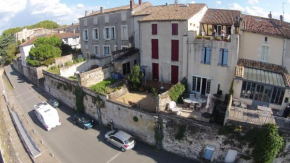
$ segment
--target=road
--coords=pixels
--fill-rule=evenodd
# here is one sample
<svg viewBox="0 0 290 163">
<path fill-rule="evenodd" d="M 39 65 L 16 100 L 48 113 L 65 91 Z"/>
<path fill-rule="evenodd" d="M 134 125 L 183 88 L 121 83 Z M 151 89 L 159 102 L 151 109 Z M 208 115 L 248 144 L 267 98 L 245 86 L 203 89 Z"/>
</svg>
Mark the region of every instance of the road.
<svg viewBox="0 0 290 163">
<path fill-rule="evenodd" d="M 13 94 L 22 108 L 25 116 L 41 138 L 48 147 L 61 162 L 66 163 L 81 163 L 79 162 L 88 163 L 152 163 L 156 162 L 161 163 L 195 163 L 195 161 L 178 156 L 164 151 L 160 152 L 156 151 L 150 146 L 138 141 L 134 149 L 126 152 L 122 152 L 118 149 L 106 142 L 103 135 L 108 131 L 105 127 L 96 126 L 89 130 L 84 130 L 72 124 L 71 117 L 77 112 L 72 109 L 62 104 L 58 110 L 62 125 L 47 132 L 37 119 L 32 110 L 34 105 L 46 99 L 40 99 L 39 94 L 40 94 L 46 98 L 52 97 L 39 88 L 26 81 L 17 71 L 12 69 L 9 66 L 7 74 L 8 73 L 12 74 L 10 79 L 14 86 Z"/>
</svg>

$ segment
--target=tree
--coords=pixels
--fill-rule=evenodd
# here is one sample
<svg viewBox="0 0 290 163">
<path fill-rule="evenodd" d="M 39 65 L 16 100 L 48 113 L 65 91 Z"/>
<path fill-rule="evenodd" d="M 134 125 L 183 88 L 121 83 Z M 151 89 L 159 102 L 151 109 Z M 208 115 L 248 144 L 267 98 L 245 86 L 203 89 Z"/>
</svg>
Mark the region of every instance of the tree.
<svg viewBox="0 0 290 163">
<path fill-rule="evenodd" d="M 133 69 L 129 77 L 128 78 L 132 89 L 137 90 L 139 89 L 142 83 L 142 79 L 144 75 L 143 73 L 140 73 L 140 67 L 139 65 L 135 65 L 133 68 Z"/>
<path fill-rule="evenodd" d="M 255 162 L 260 163 L 272 163 L 274 159 L 278 153 L 282 148 L 284 143 L 283 140 L 283 138 L 279 135 L 277 127 L 275 124 L 266 124 L 259 133 L 253 143 L 254 143 L 255 147 L 253 151 L 253 154 Z"/>
<path fill-rule="evenodd" d="M 31 48 L 29 52 L 29 56 L 27 58 L 27 63 L 32 66 L 37 67 L 42 65 L 46 65 L 47 66 L 53 63 L 54 62 L 54 58 L 60 57 L 62 52 L 60 48 L 62 44 L 62 43 L 61 39 L 55 36 L 54 36 L 47 38 L 48 37 L 43 37 L 36 39 L 34 43 L 34 47 Z"/>
<path fill-rule="evenodd" d="M 9 57 L 7 52 L 11 50 L 7 50 L 9 49 L 9 44 L 11 49 L 12 48 L 13 49 L 10 44 L 15 44 L 15 36 L 13 35 L 8 35 L 6 36 L 2 36 L 0 39 L 0 52 L 1 60 L 0 58 L 1 65 L 3 65 L 9 63 Z"/>
</svg>

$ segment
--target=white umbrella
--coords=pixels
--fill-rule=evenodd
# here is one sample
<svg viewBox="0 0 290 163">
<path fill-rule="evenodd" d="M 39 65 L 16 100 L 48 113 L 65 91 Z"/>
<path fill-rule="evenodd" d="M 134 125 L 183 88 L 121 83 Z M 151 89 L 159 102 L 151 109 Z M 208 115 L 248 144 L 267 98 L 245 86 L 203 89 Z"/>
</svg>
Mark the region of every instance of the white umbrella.
<svg viewBox="0 0 290 163">
<path fill-rule="evenodd" d="M 207 99 L 207 103 L 206 107 L 207 111 L 210 107 L 211 103 L 211 94 L 209 94 Z"/>
</svg>

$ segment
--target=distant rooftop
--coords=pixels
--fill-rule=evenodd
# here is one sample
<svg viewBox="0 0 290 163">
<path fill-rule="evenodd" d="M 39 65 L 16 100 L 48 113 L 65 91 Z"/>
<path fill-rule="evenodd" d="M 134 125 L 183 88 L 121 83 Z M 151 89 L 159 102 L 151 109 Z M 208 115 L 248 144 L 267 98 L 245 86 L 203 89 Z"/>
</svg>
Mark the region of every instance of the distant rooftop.
<svg viewBox="0 0 290 163">
<path fill-rule="evenodd" d="M 188 5 L 180 4 L 167 4 L 169 5 L 153 6 L 149 7 L 145 9 L 135 13 L 134 16 L 147 16 L 140 20 L 141 22 L 148 21 L 164 21 L 175 20 L 184 21 L 189 19 L 200 11 L 207 5 L 203 4 L 186 4 Z"/>
<path fill-rule="evenodd" d="M 211 24 L 228 25 L 233 25 L 235 23 L 236 19 L 236 17 L 240 17 L 241 15 L 241 11 L 235 10 L 217 9 L 208 9 L 206 13 L 201 21 L 201 23 L 206 24 Z"/>
</svg>

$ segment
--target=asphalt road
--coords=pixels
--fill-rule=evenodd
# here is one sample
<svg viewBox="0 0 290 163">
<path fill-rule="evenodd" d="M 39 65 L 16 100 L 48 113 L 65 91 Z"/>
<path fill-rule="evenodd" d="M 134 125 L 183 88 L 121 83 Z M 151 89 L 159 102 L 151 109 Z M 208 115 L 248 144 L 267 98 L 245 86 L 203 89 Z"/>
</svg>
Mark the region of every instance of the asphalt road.
<svg viewBox="0 0 290 163">
<path fill-rule="evenodd" d="M 62 125 L 47 132 L 36 117 L 32 110 L 34 105 L 46 99 L 40 99 L 39 94 L 40 94 L 48 99 L 50 96 L 39 88 L 30 84 L 27 80 L 15 70 L 13 70 L 9 67 L 9 72 L 11 75 L 11 81 L 15 87 L 13 92 L 19 104 L 24 111 L 26 117 L 41 138 L 48 147 L 59 159 L 62 163 L 152 163 L 156 162 L 161 163 L 195 163 L 195 161 L 184 158 L 164 151 L 160 152 L 154 150 L 153 147 L 147 145 L 141 142 L 137 142 L 137 143 L 133 150 L 122 152 L 121 151 L 105 141 L 104 134 L 108 131 L 105 127 L 96 126 L 89 130 L 84 130 L 72 124 L 71 117 L 77 112 L 72 109 L 62 104 L 58 110 Z"/>
</svg>

